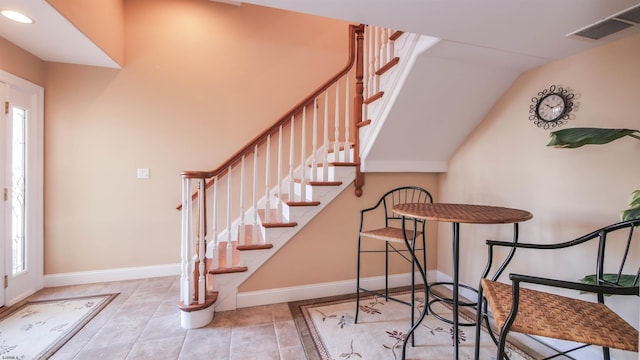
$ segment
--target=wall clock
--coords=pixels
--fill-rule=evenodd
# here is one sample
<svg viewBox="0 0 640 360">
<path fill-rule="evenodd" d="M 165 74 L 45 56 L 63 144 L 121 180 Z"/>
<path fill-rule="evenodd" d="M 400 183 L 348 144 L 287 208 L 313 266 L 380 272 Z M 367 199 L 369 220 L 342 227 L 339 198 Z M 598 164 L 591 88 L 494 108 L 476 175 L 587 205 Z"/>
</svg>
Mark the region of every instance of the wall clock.
<svg viewBox="0 0 640 360">
<path fill-rule="evenodd" d="M 529 110 L 530 115 L 529 120 L 533 121 L 535 125 L 544 129 L 553 128 L 565 124 L 569 118 L 573 108 L 573 99 L 575 95 L 565 88 L 552 85 L 548 88 L 538 92 L 537 96 L 532 98 L 532 103 Z"/>
</svg>

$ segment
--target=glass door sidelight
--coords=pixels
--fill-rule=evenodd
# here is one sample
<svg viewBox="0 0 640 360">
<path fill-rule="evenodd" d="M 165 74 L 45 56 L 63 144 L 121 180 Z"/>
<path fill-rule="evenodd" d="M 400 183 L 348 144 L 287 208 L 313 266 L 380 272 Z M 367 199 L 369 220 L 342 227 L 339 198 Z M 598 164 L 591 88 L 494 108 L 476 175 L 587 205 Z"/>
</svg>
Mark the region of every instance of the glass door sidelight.
<svg viewBox="0 0 640 360">
<path fill-rule="evenodd" d="M 2 124 L 0 131 L 1 135 L 0 164 L 2 171 L 2 206 L 0 210 L 2 230 L 0 241 L 3 251 L 0 267 L 3 281 L 0 299 L 0 305 L 11 305 L 43 287 L 43 254 L 42 227 L 43 197 L 42 184 L 43 176 L 42 101 L 43 93 L 42 88 L 6 73 L 0 71 L 0 105 Z"/>
</svg>

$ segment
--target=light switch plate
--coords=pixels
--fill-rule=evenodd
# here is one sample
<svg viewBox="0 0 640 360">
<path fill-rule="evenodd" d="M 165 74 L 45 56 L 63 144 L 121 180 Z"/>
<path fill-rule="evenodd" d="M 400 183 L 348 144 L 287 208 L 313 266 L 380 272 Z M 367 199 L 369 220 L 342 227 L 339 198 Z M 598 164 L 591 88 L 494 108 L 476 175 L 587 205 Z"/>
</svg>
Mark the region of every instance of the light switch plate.
<svg viewBox="0 0 640 360">
<path fill-rule="evenodd" d="M 149 179 L 150 177 L 150 172 L 149 168 L 137 168 L 137 178 L 140 179 Z"/>
</svg>

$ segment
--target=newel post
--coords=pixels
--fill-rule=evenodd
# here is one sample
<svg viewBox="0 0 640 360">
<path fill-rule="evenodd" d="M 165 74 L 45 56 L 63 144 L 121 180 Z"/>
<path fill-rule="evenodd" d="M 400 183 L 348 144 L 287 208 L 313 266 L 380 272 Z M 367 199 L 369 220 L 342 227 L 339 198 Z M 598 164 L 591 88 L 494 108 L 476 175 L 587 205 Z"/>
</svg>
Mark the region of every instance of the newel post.
<svg viewBox="0 0 640 360">
<path fill-rule="evenodd" d="M 365 26 L 361 24 L 362 25 L 355 26 L 356 40 L 356 73 L 354 105 L 353 108 L 354 114 L 352 123 L 352 127 L 355 134 L 354 145 L 354 161 L 356 164 L 356 177 L 354 182 L 355 188 L 355 195 L 359 197 L 361 196 L 363 192 L 362 188 L 364 185 L 364 175 L 360 170 L 360 140 L 358 123 L 367 120 L 362 118 L 364 98 L 363 94 L 364 90 L 363 78 L 364 76 L 364 64 L 363 60 L 364 44 L 364 38 Z"/>
</svg>

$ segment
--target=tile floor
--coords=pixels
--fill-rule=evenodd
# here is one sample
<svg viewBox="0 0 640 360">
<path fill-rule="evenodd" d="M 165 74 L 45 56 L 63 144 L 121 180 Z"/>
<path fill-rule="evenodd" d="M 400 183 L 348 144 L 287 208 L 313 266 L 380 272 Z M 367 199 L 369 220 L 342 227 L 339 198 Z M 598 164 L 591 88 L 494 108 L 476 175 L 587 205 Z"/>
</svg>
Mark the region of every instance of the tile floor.
<svg viewBox="0 0 640 360">
<path fill-rule="evenodd" d="M 31 296 L 29 300 L 111 293 L 120 293 L 115 299 L 50 358 L 55 360 L 86 359 L 155 359 L 168 360 L 172 359 L 259 360 L 301 360 L 306 358 L 287 304 L 268 305 L 216 313 L 213 322 L 204 328 L 185 330 L 180 325 L 180 314 L 176 304 L 179 297 L 179 277 L 164 277 L 147 279 L 50 288 L 46 288 Z"/>
</svg>

